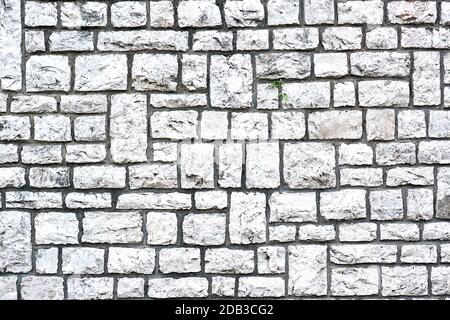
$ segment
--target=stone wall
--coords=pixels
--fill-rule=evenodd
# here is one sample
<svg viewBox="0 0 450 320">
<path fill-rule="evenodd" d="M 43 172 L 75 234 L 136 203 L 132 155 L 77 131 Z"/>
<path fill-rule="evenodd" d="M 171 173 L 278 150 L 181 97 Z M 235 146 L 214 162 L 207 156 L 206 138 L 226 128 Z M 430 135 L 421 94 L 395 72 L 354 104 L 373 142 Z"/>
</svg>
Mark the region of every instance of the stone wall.
<svg viewBox="0 0 450 320">
<path fill-rule="evenodd" d="M 450 293 L 450 186 L 450 103 L 450 1 L 326 0 L 254 0 L 96 1 L 2 0 L 0 10 L 0 299 L 87 299 L 209 297 L 312 298 L 444 298 Z"/>
</svg>

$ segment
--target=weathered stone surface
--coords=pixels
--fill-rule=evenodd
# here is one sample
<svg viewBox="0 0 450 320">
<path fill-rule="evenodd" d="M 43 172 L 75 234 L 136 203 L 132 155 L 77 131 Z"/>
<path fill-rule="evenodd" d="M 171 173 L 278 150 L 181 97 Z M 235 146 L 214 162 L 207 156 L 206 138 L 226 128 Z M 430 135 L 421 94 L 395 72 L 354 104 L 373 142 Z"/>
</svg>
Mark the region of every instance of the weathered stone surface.
<svg viewBox="0 0 450 320">
<path fill-rule="evenodd" d="M 305 117 L 303 113 L 299 111 L 285 111 L 281 112 L 273 112 L 271 118 L 271 133 L 273 139 L 285 140 L 292 139 L 300 139 L 304 137 L 306 129 L 305 126 Z"/>
<path fill-rule="evenodd" d="M 283 101 L 283 108 L 288 109 L 298 109 L 296 108 L 307 109 L 305 108 L 311 109 L 328 108 L 330 105 L 330 82 L 305 82 L 303 83 L 288 83 L 283 86 L 283 92 L 288 96 L 287 101 Z"/>
<path fill-rule="evenodd" d="M 21 281 L 21 293 L 22 299 L 27 300 L 61 300 L 64 298 L 63 285 L 63 278 L 57 277 L 31 276 L 26 276 Z"/>
<path fill-rule="evenodd" d="M 396 261 L 397 247 L 394 245 L 361 244 L 360 244 L 347 244 L 343 245 L 331 245 L 330 256 L 331 261 L 336 264 L 350 264 L 373 263 L 393 263 Z"/>
<path fill-rule="evenodd" d="M 397 117 L 398 121 L 398 137 L 403 139 L 414 138 L 421 138 L 426 136 L 426 131 L 425 114 L 423 111 L 415 110 L 403 110 L 399 112 Z"/>
<path fill-rule="evenodd" d="M 286 250 L 282 247 L 277 247 L 269 246 L 267 247 L 262 247 L 258 248 L 257 253 L 258 262 L 257 265 L 258 269 L 258 273 L 263 274 L 270 274 L 285 273 L 285 264 Z"/>
<path fill-rule="evenodd" d="M 450 163 L 450 143 L 447 141 L 425 141 L 419 143 L 418 152 L 418 159 L 419 163 L 430 164 L 446 164 Z"/>
<path fill-rule="evenodd" d="M 242 30 L 237 32 L 237 37 L 236 48 L 239 50 L 264 50 L 269 49 L 269 34 L 268 30 Z"/>
<path fill-rule="evenodd" d="M 0 168 L 0 188 L 4 188 L 11 187 L 19 188 L 24 186 L 26 182 L 25 181 L 25 170 L 26 169 L 17 167 L 18 168 L 10 167 L 8 168 Z"/>
<path fill-rule="evenodd" d="M 210 90 L 211 106 L 218 108 L 247 108 L 252 107 L 252 95 L 253 97 L 252 88 L 253 77 L 251 69 L 251 60 L 250 55 L 236 54 L 228 57 L 217 55 L 211 56 Z"/>
<path fill-rule="evenodd" d="M 382 165 L 415 164 L 416 160 L 415 153 L 416 149 L 415 144 L 406 142 L 404 143 L 398 143 L 395 142 L 391 143 L 383 143 L 378 144 L 375 150 L 376 152 L 376 160 L 377 164 Z"/>
<path fill-rule="evenodd" d="M 194 51 L 233 51 L 233 36 L 232 32 L 222 31 L 207 31 L 198 31 L 194 33 L 193 39 L 193 43 L 192 47 Z"/>
<path fill-rule="evenodd" d="M 0 278 L 0 299 L 4 301 L 7 300 L 17 300 L 18 295 L 16 281 L 17 283 L 17 277 L 15 276 L 4 276 Z"/>
<path fill-rule="evenodd" d="M 43 213 L 39 213 L 35 218 L 35 235 L 36 243 L 41 244 L 78 244 L 79 222 L 75 213 L 61 212 L 45 212 Z"/>
<path fill-rule="evenodd" d="M 193 138 L 197 138 L 198 112 L 189 110 L 191 111 L 159 111 L 153 113 L 150 119 L 152 131 L 151 132 L 152 137 L 157 138 L 166 138 L 174 140 L 179 140 Z"/>
<path fill-rule="evenodd" d="M 224 8 L 225 18 L 226 24 L 230 27 L 242 27 L 257 26 L 264 18 L 264 8 L 262 4 L 259 0 L 256 1 L 252 0 L 229 0 L 225 2 Z"/>
<path fill-rule="evenodd" d="M 357 27 L 329 27 L 324 30 L 322 37 L 322 43 L 325 50 L 334 50 L 338 51 L 349 50 L 355 50 L 361 48 L 362 37 L 362 33 L 361 28 Z"/>
<path fill-rule="evenodd" d="M 113 161 L 117 163 L 140 162 L 147 160 L 147 112 L 146 97 L 143 95 L 125 95 L 116 95 L 111 98 L 110 130 L 109 133 L 111 140 L 111 153 Z"/>
<path fill-rule="evenodd" d="M 342 143 L 339 148 L 339 164 L 344 165 L 346 164 L 351 165 L 371 165 L 373 161 L 373 152 L 372 148 L 368 145 L 360 143 L 348 144 Z"/>
<path fill-rule="evenodd" d="M 290 295 L 301 296 L 322 296 L 327 294 L 327 274 L 326 270 L 327 252 L 326 246 L 316 245 L 297 245 L 295 246 L 289 246 L 289 255 L 288 259 L 289 267 L 288 292 Z"/>
<path fill-rule="evenodd" d="M 146 225 L 148 236 L 147 234 L 147 239 L 148 244 L 155 245 L 162 245 L 175 244 L 177 240 L 178 221 L 175 213 L 165 212 L 150 212 L 147 216 L 147 225 Z"/>
<path fill-rule="evenodd" d="M 350 54 L 351 66 L 351 73 L 356 76 L 375 77 L 405 77 L 409 75 L 411 62 L 409 53 L 374 52 L 359 52 Z"/>
<path fill-rule="evenodd" d="M 314 72 L 317 77 L 340 77 L 344 76 L 348 74 L 347 55 L 344 53 L 324 53 L 320 54 L 314 54 Z"/>
<path fill-rule="evenodd" d="M 366 217 L 366 190 L 350 189 L 346 190 L 327 192 L 322 192 L 320 196 L 320 201 L 321 215 L 328 220 L 348 220 L 362 218 Z"/>
<path fill-rule="evenodd" d="M 201 209 L 205 210 L 210 209 L 223 209 L 227 207 L 227 193 L 224 191 L 199 191 L 195 193 L 195 206 L 197 209 Z"/>
<path fill-rule="evenodd" d="M 61 188 L 68 187 L 70 184 L 69 168 L 59 167 L 50 168 L 42 167 L 35 167 L 31 168 L 29 174 L 30 186 L 40 188 Z"/>
<path fill-rule="evenodd" d="M 204 139 L 218 140 L 221 139 L 227 139 L 228 135 L 228 115 L 226 112 L 218 111 L 204 111 L 201 116 L 201 125 L 200 123 L 201 137 Z"/>
<path fill-rule="evenodd" d="M 280 297 L 284 295 L 285 289 L 285 282 L 283 278 L 277 277 L 240 277 L 238 287 L 238 296 L 243 297 Z"/>
<path fill-rule="evenodd" d="M 277 29 L 273 31 L 273 45 L 274 49 L 285 50 L 308 50 L 313 49 L 318 47 L 319 41 L 319 34 L 317 29 L 313 28 L 289 28 L 287 29 Z"/>
<path fill-rule="evenodd" d="M 381 24 L 383 21 L 383 2 L 380 0 L 370 0 L 366 1 L 356 1 L 342 2 L 338 3 L 338 22 L 341 24 Z"/>
<path fill-rule="evenodd" d="M 143 236 L 142 229 L 142 215 L 137 212 L 86 212 L 82 222 L 83 226 L 83 230 L 82 241 L 89 243 L 137 243 L 141 241 Z"/>
<path fill-rule="evenodd" d="M 31 237 L 31 221 L 29 213 L 23 212 L 13 212 L 0 212 L 0 272 L 4 273 L 5 272 L 22 273 L 31 271 L 32 265 L 32 252 Z M 10 289 L 5 289 L 6 292 L 0 291 L 3 295 L 11 297 Z M 9 287 L 8 283 L 4 283 L 5 287 Z"/>
<path fill-rule="evenodd" d="M 300 6 L 297 0 L 271 0 L 267 2 L 268 18 L 268 24 L 271 25 L 299 24 L 299 8 Z"/>
<path fill-rule="evenodd" d="M 100 32 L 98 38 L 98 49 L 101 51 L 130 51 L 153 50 L 184 51 L 188 49 L 188 35 L 186 32 L 176 31 L 154 30 L 132 30 L 127 31 L 111 31 Z M 138 55 L 140 62 L 135 68 L 140 68 L 145 66 L 143 60 L 151 58 L 151 55 L 142 55 Z M 159 71 L 163 72 L 168 71 L 167 69 L 160 69 Z M 146 83 L 142 83 L 139 85 L 143 85 Z"/>
<path fill-rule="evenodd" d="M 97 300 L 112 299 L 113 295 L 113 278 L 103 277 L 98 277 L 94 278 L 92 277 L 82 278 L 74 277 L 70 277 L 67 281 L 67 289 L 68 299 L 73 300 Z"/>
<path fill-rule="evenodd" d="M 284 149 L 284 178 L 291 189 L 298 189 L 315 188 L 320 189 L 332 187 L 336 185 L 335 166 L 335 149 L 333 145 L 325 143 L 305 143 L 285 144 Z"/>
<path fill-rule="evenodd" d="M 309 113 L 308 124 L 309 135 L 311 139 L 360 139 L 362 135 L 362 113 L 359 111 L 325 111 L 321 112 Z"/>
<path fill-rule="evenodd" d="M 269 201 L 270 213 L 270 222 L 297 222 L 316 221 L 317 217 L 316 194 L 309 192 L 304 193 L 273 193 L 270 197 Z"/>
<path fill-rule="evenodd" d="M 170 164 L 149 164 L 147 165 L 135 165 L 129 167 L 129 179 L 130 189 L 153 188 L 177 188 L 177 170 L 176 165 Z"/>
<path fill-rule="evenodd" d="M 374 241 L 377 237 L 377 225 L 374 223 L 359 222 L 361 223 L 349 224 L 339 224 L 339 238 L 341 242 L 347 242 L 370 241 Z"/>
<path fill-rule="evenodd" d="M 401 249 L 401 253 L 400 260 L 405 263 L 437 263 L 437 250 L 435 245 L 430 245 L 424 244 L 426 245 L 403 245 Z"/>
<path fill-rule="evenodd" d="M 183 241 L 188 244 L 199 245 L 220 245 L 225 242 L 226 230 L 226 216 L 223 214 L 209 214 L 190 214 L 184 217 L 183 224 Z"/>
<path fill-rule="evenodd" d="M 75 90 L 80 91 L 93 91 L 116 90 L 125 90 L 127 87 L 127 59 L 125 55 L 111 55 L 100 55 L 78 56 L 75 60 Z"/>
<path fill-rule="evenodd" d="M 205 273 L 215 273 L 238 274 L 245 274 L 252 273 L 255 267 L 254 258 L 254 250 L 236 250 L 224 248 L 218 249 L 207 249 L 205 253 Z"/>
<path fill-rule="evenodd" d="M 279 145 L 276 143 L 251 143 L 247 145 L 246 154 L 247 155 L 246 160 L 246 187 L 250 189 L 253 188 L 277 188 L 280 184 L 279 155 Z"/>
<path fill-rule="evenodd" d="M 119 278 L 118 281 L 117 288 L 117 292 L 118 298 L 143 298 L 144 296 L 144 292 L 145 280 L 141 278 Z"/>
<path fill-rule="evenodd" d="M 59 260 L 58 255 L 58 248 L 50 248 L 48 249 L 39 249 L 36 256 L 36 272 L 42 274 L 56 274 L 58 270 L 58 264 Z"/>
<path fill-rule="evenodd" d="M 120 195 L 118 199 L 117 208 L 120 209 L 166 209 L 170 210 L 183 209 L 190 209 L 192 205 L 191 197 L 190 194 L 176 192 L 168 193 L 154 193 L 149 192 L 145 193 L 131 193 Z"/>
<path fill-rule="evenodd" d="M 407 201 L 407 215 L 408 219 L 413 220 L 428 220 L 432 219 L 434 213 L 434 209 L 433 200 L 434 200 L 433 193 L 431 189 L 423 189 L 412 189 L 408 190 Z"/>
<path fill-rule="evenodd" d="M 173 26 L 174 22 L 174 7 L 172 1 L 153 1 L 149 3 L 150 5 L 150 25 L 157 28 L 159 27 L 163 28 L 167 28 Z"/>
<path fill-rule="evenodd" d="M 439 53 L 435 52 L 415 52 L 414 55 L 413 90 L 414 97 L 413 101 L 415 106 L 439 105 L 441 101 L 440 82 L 440 74 Z"/>
<path fill-rule="evenodd" d="M 181 1 L 178 7 L 178 23 L 180 27 L 209 27 L 218 26 L 222 24 L 220 9 L 214 2 L 201 0 L 202 1 Z"/>
<path fill-rule="evenodd" d="M 21 191 L 12 191 L 5 193 L 5 200 L 7 209 L 8 208 L 40 209 L 57 208 L 62 208 L 62 194 L 57 192 L 43 192 Z"/>
<path fill-rule="evenodd" d="M 90 248 L 63 248 L 62 253 L 62 272 L 65 274 L 100 274 L 104 272 L 104 249 Z M 109 272 L 113 272 L 112 270 Z"/>
<path fill-rule="evenodd" d="M 242 144 L 234 143 L 236 144 L 224 144 L 219 147 L 219 163 L 218 182 L 221 187 L 226 188 L 238 187 L 241 186 L 242 169 L 243 157 L 243 148 Z"/>
<path fill-rule="evenodd" d="M 369 49 L 393 49 L 397 48 L 398 41 L 398 37 L 396 29 L 391 27 L 375 27 L 366 33 L 366 44 Z"/>
<path fill-rule="evenodd" d="M 256 73 L 258 78 L 265 79 L 276 79 L 280 78 L 293 79 L 302 79 L 308 77 L 311 72 L 311 59 L 309 55 L 301 53 L 261 53 L 256 56 Z"/>
<path fill-rule="evenodd" d="M 255 193 L 233 192 L 231 195 L 231 201 L 229 215 L 229 234 L 231 243 L 240 244 L 261 243 L 266 241 L 266 196 L 262 193 Z"/>
<path fill-rule="evenodd" d="M 391 190 L 375 191 L 371 191 L 369 197 L 370 204 L 371 208 L 371 219 L 376 220 L 401 220 L 403 216 L 403 209 L 402 194 L 400 189 L 393 189 Z"/>
<path fill-rule="evenodd" d="M 360 296 L 373 295 L 377 294 L 379 290 L 378 286 L 379 270 L 377 267 L 370 267 L 366 268 L 337 268 L 332 270 L 331 277 L 331 291 L 333 295 L 340 296 Z"/>
<path fill-rule="evenodd" d="M 381 267 L 382 287 L 382 296 L 401 296 L 405 295 L 414 296 L 426 295 L 428 290 L 428 273 L 426 267 L 422 266 L 413 266 L 409 267 Z"/>
<path fill-rule="evenodd" d="M 407 107 L 409 103 L 409 97 L 410 91 L 408 82 L 404 81 L 384 80 L 375 80 L 373 81 L 365 81 L 359 82 L 359 102 L 361 106 L 366 107 Z"/>
<path fill-rule="evenodd" d="M 171 298 L 194 297 L 200 298 L 208 296 L 208 281 L 206 278 L 196 277 L 187 277 L 185 278 L 178 278 L 180 279 L 171 278 L 149 279 L 148 282 L 148 296 L 152 298 Z"/>
<path fill-rule="evenodd" d="M 387 8 L 388 12 L 388 18 L 391 23 L 406 24 L 434 23 L 437 18 L 437 14 L 436 3 L 429 1 L 421 1 L 423 2 L 416 1 L 412 2 L 404 1 L 394 1 L 389 3 Z"/>
<path fill-rule="evenodd" d="M 81 167 L 74 167 L 73 178 L 74 187 L 78 189 L 85 189 L 108 188 L 121 188 L 125 187 L 125 168 L 121 167 L 107 166 L 85 166 Z"/>
<path fill-rule="evenodd" d="M 231 122 L 231 138 L 235 140 L 267 140 L 269 127 L 268 126 L 268 116 L 264 113 L 232 113 Z"/>
<path fill-rule="evenodd" d="M 380 168 L 345 168 L 340 170 L 340 182 L 342 186 L 381 186 L 383 183 L 383 170 Z"/>
<path fill-rule="evenodd" d="M 46 55 L 40 56 L 33 56 L 28 59 L 26 66 L 26 78 L 27 90 L 32 92 L 37 91 L 51 91 L 55 90 L 60 91 L 69 91 L 70 87 L 70 68 L 68 58 L 64 56 Z"/>
<path fill-rule="evenodd" d="M 305 0 L 304 5 L 304 10 L 305 20 L 306 24 L 330 24 L 334 22 L 334 15 L 335 11 L 334 2 L 333 0 Z"/>
<path fill-rule="evenodd" d="M 61 5 L 61 21 L 63 26 L 71 28 L 88 27 L 102 26 L 106 26 L 107 22 L 107 3 L 88 1 L 90 2 L 63 2 Z"/>
<path fill-rule="evenodd" d="M 411 185 L 430 185 L 434 184 L 433 167 L 404 167 L 391 169 L 387 172 L 386 183 L 388 186 Z"/>
<path fill-rule="evenodd" d="M 181 147 L 180 159 L 181 163 L 181 187 L 187 189 L 213 188 L 214 184 L 214 146 L 211 144 L 205 144 L 183 144 Z"/>
<path fill-rule="evenodd" d="M 108 271 L 112 273 L 121 273 L 128 274 L 132 273 L 145 274 L 149 274 L 153 273 L 155 266 L 155 250 L 151 248 L 110 248 L 108 258 Z"/>
<path fill-rule="evenodd" d="M 20 95 L 18 96 L 14 96 L 11 100 L 11 112 L 17 113 L 21 113 L 26 112 L 34 113 L 57 112 L 57 102 L 55 98 L 48 96 L 32 95 L 28 96 Z"/>
<path fill-rule="evenodd" d="M 409 223 L 388 223 L 380 225 L 380 236 L 381 240 L 398 240 L 411 241 L 415 241 L 419 240 L 419 235 L 420 231 L 417 225 Z"/>
<path fill-rule="evenodd" d="M 450 218 L 450 170 L 447 168 L 439 168 L 437 172 L 437 187 L 438 189 L 436 197 L 436 216 L 440 218 Z"/>
<path fill-rule="evenodd" d="M 111 22 L 114 27 L 136 27 L 145 25 L 147 21 L 147 16 L 146 3 L 143 1 L 134 1 L 132 2 L 119 2 L 111 4 Z"/>
<path fill-rule="evenodd" d="M 201 270 L 200 263 L 200 249 L 196 248 L 169 248 L 167 249 L 161 249 L 159 253 L 159 268 L 161 272 L 165 274 L 172 273 L 183 273 L 198 272 Z"/>
<path fill-rule="evenodd" d="M 94 48 L 94 37 L 93 33 L 85 31 L 63 31 L 59 32 L 55 32 L 50 35 L 49 40 L 50 51 L 58 52 L 67 51 L 92 51 Z"/>
<path fill-rule="evenodd" d="M 228 277 L 218 276 L 212 278 L 211 293 L 216 296 L 221 296 L 230 297 L 234 296 L 235 290 L 235 279 L 232 277 Z"/>
<path fill-rule="evenodd" d="M 133 82 L 132 85 L 136 90 L 143 91 L 151 90 L 160 91 L 175 91 L 177 87 L 178 67 L 175 55 L 163 54 L 139 54 L 134 56 L 132 71 Z"/>
<path fill-rule="evenodd" d="M 450 268 L 446 266 L 442 266 L 438 267 L 433 267 L 431 273 L 431 285 L 432 293 L 436 295 L 445 295 L 449 294 L 450 290 L 448 283 L 449 283 L 450 275 Z"/>
<path fill-rule="evenodd" d="M 298 235 L 299 241 L 330 241 L 334 240 L 336 236 L 334 226 L 330 225 L 319 225 L 307 224 L 299 227 Z"/>
</svg>

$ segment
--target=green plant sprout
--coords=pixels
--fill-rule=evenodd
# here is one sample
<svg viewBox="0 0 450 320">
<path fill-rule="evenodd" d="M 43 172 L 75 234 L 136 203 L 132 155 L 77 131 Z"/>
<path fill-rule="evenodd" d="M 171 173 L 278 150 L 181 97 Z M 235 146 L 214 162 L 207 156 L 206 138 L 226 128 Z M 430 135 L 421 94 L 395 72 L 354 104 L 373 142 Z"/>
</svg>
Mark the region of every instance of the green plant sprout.
<svg viewBox="0 0 450 320">
<path fill-rule="evenodd" d="M 288 101 L 288 97 L 287 93 L 282 92 L 283 88 L 283 81 L 279 79 L 275 80 L 272 80 L 271 83 L 271 87 L 275 89 L 279 89 L 280 93 L 279 94 L 279 98 L 281 98 L 281 100 L 285 102 Z"/>
</svg>

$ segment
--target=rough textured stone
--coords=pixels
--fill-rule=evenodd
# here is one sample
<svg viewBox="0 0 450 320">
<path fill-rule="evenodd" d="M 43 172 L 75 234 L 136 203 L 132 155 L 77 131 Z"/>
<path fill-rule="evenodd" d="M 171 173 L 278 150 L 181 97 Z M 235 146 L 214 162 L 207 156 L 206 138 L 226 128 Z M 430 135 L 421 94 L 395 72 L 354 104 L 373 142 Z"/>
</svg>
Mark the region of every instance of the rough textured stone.
<svg viewBox="0 0 450 320">
<path fill-rule="evenodd" d="M 299 188 L 297 189 L 314 188 L 321 189 L 335 186 L 336 182 L 335 170 L 335 150 L 333 145 L 325 143 L 301 143 L 293 144 L 289 143 L 284 146 L 284 177 L 290 188 Z"/>
<path fill-rule="evenodd" d="M 307 193 L 273 193 L 270 197 L 269 201 L 270 213 L 270 222 L 296 222 L 317 221 L 317 214 L 316 197 L 314 193 L 309 192 Z"/>
<path fill-rule="evenodd" d="M 70 277 L 67 281 L 67 289 L 68 299 L 73 300 L 97 300 L 112 299 L 113 295 L 113 278 L 104 277 L 100 277 L 94 278 L 90 277 L 86 278 Z"/>
<path fill-rule="evenodd" d="M 238 296 L 243 297 L 280 297 L 284 295 L 285 289 L 285 282 L 283 278 L 275 277 L 269 277 L 271 278 L 263 277 L 239 277 L 238 292 Z"/>
<path fill-rule="evenodd" d="M 220 245 L 225 242 L 226 230 L 226 216 L 223 214 L 209 214 L 190 214 L 184 217 L 183 224 L 183 241 L 188 244 L 201 245 Z"/>
<path fill-rule="evenodd" d="M 0 273 L 9 272 L 18 273 L 31 271 L 32 265 L 31 248 L 31 223 L 30 214 L 23 212 L 13 212 L 0 212 Z M 4 293 L 5 295 L 10 296 L 10 293 Z"/>
<path fill-rule="evenodd" d="M 250 250 L 235 250 L 224 248 L 217 249 L 207 249 L 205 253 L 205 272 L 208 273 L 240 274 L 245 274 L 252 273 L 255 267 L 254 258 L 254 251 Z"/>
<path fill-rule="evenodd" d="M 43 55 L 41 56 L 33 56 L 28 59 L 26 66 L 26 76 L 27 90 L 32 92 L 39 91 L 51 91 L 55 90 L 60 91 L 69 91 L 70 87 L 70 68 L 68 58 L 64 56 L 53 56 Z"/>
<path fill-rule="evenodd" d="M 152 298 L 172 298 L 193 297 L 200 298 L 208 296 L 208 282 L 206 278 L 194 277 L 187 277 L 178 279 L 172 278 L 148 279 L 148 296 Z"/>
<path fill-rule="evenodd" d="M 200 250 L 196 248 L 170 248 L 168 249 L 161 249 L 159 253 L 159 268 L 161 272 L 165 274 L 172 273 L 182 273 L 199 272 L 201 268 L 200 265 Z"/>
<path fill-rule="evenodd" d="M 293 79 L 302 79 L 308 77 L 311 72 L 311 60 L 310 56 L 302 53 L 261 53 L 256 56 L 256 73 L 258 78 L 265 79 L 276 79 L 280 78 Z"/>
<path fill-rule="evenodd" d="M 35 230 L 36 232 L 35 237 L 38 244 L 78 244 L 79 226 L 79 222 L 75 213 L 59 212 L 45 212 L 38 214 L 35 218 Z"/>
<path fill-rule="evenodd" d="M 413 266 L 409 267 L 381 267 L 382 287 L 382 292 L 383 296 L 401 296 L 406 295 L 413 296 L 426 295 L 428 290 L 428 273 L 425 266 Z"/>
<path fill-rule="evenodd" d="M 251 70 L 251 60 L 249 55 L 236 54 L 229 57 L 221 56 L 212 56 L 211 59 L 210 90 L 211 106 L 218 108 L 248 108 L 252 106 L 252 86 L 253 76 Z"/>
<path fill-rule="evenodd" d="M 136 243 L 141 241 L 143 236 L 142 230 L 142 215 L 136 212 L 114 212 L 86 212 L 82 222 L 83 224 L 83 231 L 82 241 L 90 243 Z"/>
<path fill-rule="evenodd" d="M 75 83 L 75 90 L 80 91 L 93 91 L 116 90 L 123 90 L 127 88 L 127 60 L 125 55 L 92 55 L 88 56 L 78 56 L 75 61 L 75 68 L 76 72 Z"/>
<path fill-rule="evenodd" d="M 266 241 L 266 218 L 265 214 L 266 208 L 266 198 L 264 194 L 260 193 L 251 193 L 235 192 L 231 194 L 231 198 L 229 227 L 230 241 L 233 243 L 240 244 L 261 243 Z"/>
<path fill-rule="evenodd" d="M 140 249 L 132 248 L 110 248 L 108 258 L 108 271 L 114 273 L 121 273 L 128 274 L 132 273 L 145 274 L 149 274 L 153 272 L 155 267 L 155 250 L 151 248 L 144 248 Z"/>
<path fill-rule="evenodd" d="M 326 295 L 327 289 L 327 282 L 326 265 L 327 255 L 326 246 L 316 245 L 298 245 L 289 247 L 289 255 L 288 259 L 289 267 L 288 292 L 289 294 L 297 296 L 319 296 Z"/>
<path fill-rule="evenodd" d="M 66 274 L 100 274 L 104 272 L 104 249 L 88 248 L 63 248 L 62 253 L 62 272 Z M 113 270 L 109 271 L 113 273 Z"/>
<path fill-rule="evenodd" d="M 329 192 L 322 192 L 320 196 L 320 201 L 321 215 L 328 220 L 348 220 L 362 218 L 366 218 L 366 191 L 364 190 L 350 189 L 352 190 L 345 190 Z"/>
<path fill-rule="evenodd" d="M 212 144 L 183 144 L 181 147 L 180 161 L 181 159 L 181 187 L 186 189 L 195 188 L 212 188 L 214 185 L 214 167 L 213 169 L 214 147 Z"/>
<path fill-rule="evenodd" d="M 147 114 L 146 97 L 143 95 L 116 95 L 111 98 L 110 134 L 111 142 L 111 152 L 113 161 L 118 163 L 135 162 L 139 162 L 147 160 Z"/>
<path fill-rule="evenodd" d="M 378 267 L 369 267 L 367 268 L 337 268 L 332 270 L 331 277 L 331 290 L 333 295 L 340 296 L 357 296 L 376 295 L 380 289 L 378 287 L 379 271 Z"/>
<path fill-rule="evenodd" d="M 21 284 L 21 293 L 22 299 L 27 300 L 61 300 L 64 298 L 63 285 L 63 278 L 57 277 L 33 276 L 27 276 L 22 279 Z"/>
<path fill-rule="evenodd" d="M 338 264 L 350 264 L 373 263 L 394 263 L 396 260 L 397 249 L 395 245 L 387 245 L 365 244 L 347 244 L 343 245 L 332 245 L 330 252 L 330 258 L 333 263 Z"/>
<path fill-rule="evenodd" d="M 132 71 L 133 83 L 133 88 L 140 91 L 154 90 L 157 91 L 175 91 L 177 86 L 178 69 L 178 65 L 176 60 L 176 56 L 167 54 L 140 54 L 134 56 Z"/>
</svg>

